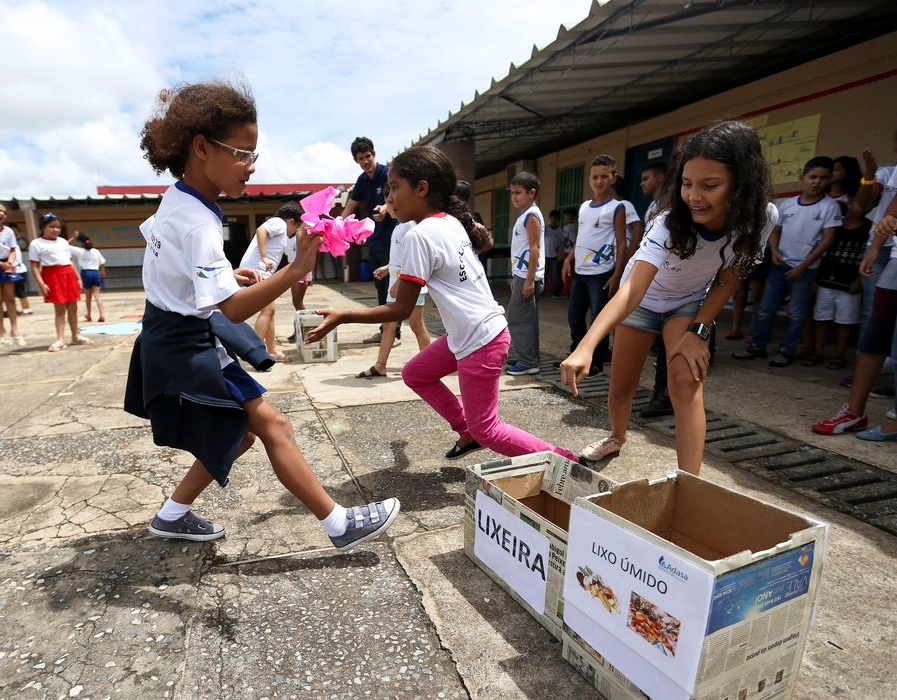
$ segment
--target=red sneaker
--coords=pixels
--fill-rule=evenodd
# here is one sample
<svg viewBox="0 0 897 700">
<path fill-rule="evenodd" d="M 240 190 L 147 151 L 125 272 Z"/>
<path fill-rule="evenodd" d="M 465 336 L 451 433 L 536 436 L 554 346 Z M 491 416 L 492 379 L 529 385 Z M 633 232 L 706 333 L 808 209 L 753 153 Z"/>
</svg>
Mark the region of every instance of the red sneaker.
<svg viewBox="0 0 897 700">
<path fill-rule="evenodd" d="M 812 426 L 812 432 L 824 435 L 834 435 L 841 434 L 847 431 L 858 431 L 866 428 L 868 422 L 866 416 L 857 416 L 849 410 L 848 404 L 844 404 L 835 415 L 820 422 Z"/>
</svg>

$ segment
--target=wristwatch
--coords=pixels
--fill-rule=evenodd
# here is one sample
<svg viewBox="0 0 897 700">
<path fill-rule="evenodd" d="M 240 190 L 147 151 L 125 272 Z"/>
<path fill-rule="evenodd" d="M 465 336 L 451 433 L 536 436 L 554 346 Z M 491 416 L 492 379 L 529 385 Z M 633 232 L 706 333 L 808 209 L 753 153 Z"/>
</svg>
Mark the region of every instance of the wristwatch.
<svg viewBox="0 0 897 700">
<path fill-rule="evenodd" d="M 687 331 L 692 332 L 699 336 L 702 340 L 706 341 L 709 339 L 713 322 L 709 325 L 700 322 L 696 322 L 691 324 L 687 327 Z"/>
</svg>

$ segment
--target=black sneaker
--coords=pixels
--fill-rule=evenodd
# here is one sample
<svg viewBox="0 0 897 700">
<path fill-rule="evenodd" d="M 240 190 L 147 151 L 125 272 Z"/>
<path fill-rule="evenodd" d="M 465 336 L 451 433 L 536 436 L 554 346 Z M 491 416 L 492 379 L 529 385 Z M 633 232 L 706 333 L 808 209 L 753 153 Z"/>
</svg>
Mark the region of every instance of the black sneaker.
<svg viewBox="0 0 897 700">
<path fill-rule="evenodd" d="M 875 387 L 870 391 L 869 396 L 871 398 L 893 398 L 895 395 L 895 389 L 894 385 L 880 385 Z"/>
<path fill-rule="evenodd" d="M 348 550 L 363 542 L 376 538 L 387 530 L 400 512 L 400 502 L 394 498 L 390 498 L 383 501 L 375 502 L 362 506 L 347 508 L 348 528 L 342 536 L 330 538 L 335 548 L 342 551 Z"/>
<path fill-rule="evenodd" d="M 645 419 L 673 415 L 674 411 L 670 400 L 668 396 L 662 396 L 654 395 L 647 406 L 641 411 L 640 416 Z"/>
<path fill-rule="evenodd" d="M 286 342 L 291 344 L 295 344 L 296 342 L 296 334 L 294 331 L 294 333 L 286 338 Z"/>
<path fill-rule="evenodd" d="M 748 345 L 743 350 L 732 353 L 732 357 L 737 360 L 762 359 L 767 359 L 767 354 L 766 350 L 762 350 L 754 345 Z"/>
<path fill-rule="evenodd" d="M 769 362 L 769 366 L 781 368 L 786 367 L 792 364 L 793 360 L 792 356 L 781 352 L 778 352 Z"/>
<path fill-rule="evenodd" d="M 225 530 L 223 526 L 209 521 L 189 510 L 185 515 L 174 521 L 163 520 L 156 514 L 148 528 L 151 534 L 163 538 L 184 539 L 194 541 L 210 541 L 225 537 Z"/>
</svg>

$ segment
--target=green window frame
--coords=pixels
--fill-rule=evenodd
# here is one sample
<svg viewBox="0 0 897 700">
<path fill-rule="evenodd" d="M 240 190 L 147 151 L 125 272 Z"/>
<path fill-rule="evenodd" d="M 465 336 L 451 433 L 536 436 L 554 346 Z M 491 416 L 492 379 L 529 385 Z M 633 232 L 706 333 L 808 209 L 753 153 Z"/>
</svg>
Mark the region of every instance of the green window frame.
<svg viewBox="0 0 897 700">
<path fill-rule="evenodd" d="M 494 247 L 506 247 L 510 245 L 510 194 L 507 188 L 501 187 L 493 189 L 493 231 Z"/>
<path fill-rule="evenodd" d="M 583 203 L 584 171 L 584 163 L 570 166 L 558 170 L 557 176 L 556 203 L 555 208 L 562 211 L 566 208 L 571 207 L 577 208 Z"/>
</svg>

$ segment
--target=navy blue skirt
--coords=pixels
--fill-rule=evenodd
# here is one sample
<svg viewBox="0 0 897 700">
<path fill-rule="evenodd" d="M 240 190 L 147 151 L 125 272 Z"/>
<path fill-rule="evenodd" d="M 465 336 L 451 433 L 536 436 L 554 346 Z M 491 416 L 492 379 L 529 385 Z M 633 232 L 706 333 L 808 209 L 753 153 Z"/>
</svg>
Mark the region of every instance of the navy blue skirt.
<svg viewBox="0 0 897 700">
<path fill-rule="evenodd" d="M 266 389 L 249 375 L 236 360 L 228 365 L 222 370 L 227 388 L 232 398 L 241 404 L 258 397 L 265 393 Z"/>
</svg>

